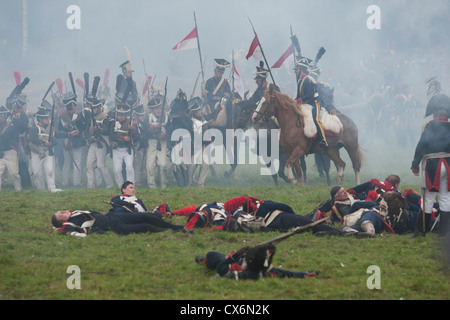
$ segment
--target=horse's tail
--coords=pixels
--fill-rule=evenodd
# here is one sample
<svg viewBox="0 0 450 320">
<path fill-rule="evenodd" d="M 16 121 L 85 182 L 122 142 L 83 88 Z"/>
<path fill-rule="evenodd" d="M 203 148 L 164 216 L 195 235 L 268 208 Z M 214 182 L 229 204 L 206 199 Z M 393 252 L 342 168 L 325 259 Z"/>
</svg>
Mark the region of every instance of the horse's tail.
<svg viewBox="0 0 450 320">
<path fill-rule="evenodd" d="M 365 152 L 366 154 L 367 150 L 363 148 L 359 143 L 355 153 L 356 161 L 353 162 L 353 168 L 358 171 L 360 170 L 362 166 L 366 161 Z"/>
</svg>

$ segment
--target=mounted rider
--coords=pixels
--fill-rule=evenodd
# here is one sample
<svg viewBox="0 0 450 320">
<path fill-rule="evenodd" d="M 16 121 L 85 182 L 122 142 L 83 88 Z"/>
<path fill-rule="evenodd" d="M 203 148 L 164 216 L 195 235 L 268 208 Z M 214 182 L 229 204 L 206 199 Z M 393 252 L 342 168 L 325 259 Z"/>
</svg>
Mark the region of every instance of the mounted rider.
<svg viewBox="0 0 450 320">
<path fill-rule="evenodd" d="M 269 74 L 268 70 L 264 69 L 264 62 L 260 60 L 259 66 L 256 67 L 257 71 L 254 73 L 255 77 L 254 79 L 257 85 L 257 88 L 251 97 L 247 100 L 242 101 L 240 104 L 241 108 L 245 109 L 250 108 L 255 111 L 260 102 L 266 89 L 269 85 L 267 78 Z"/>
<path fill-rule="evenodd" d="M 206 120 L 212 124 L 212 126 L 222 126 L 219 120 L 221 111 L 223 110 L 222 103 L 222 99 L 227 99 L 231 97 L 231 90 L 229 82 L 223 78 L 223 74 L 226 68 L 230 67 L 230 63 L 224 59 L 215 59 L 214 61 L 216 66 L 214 70 L 214 76 L 208 79 L 205 84 L 203 92 L 203 95 L 205 99 L 205 112 L 204 116 Z M 227 125 L 225 123 L 223 126 Z"/>
<path fill-rule="evenodd" d="M 315 124 L 317 128 L 317 133 L 319 141 L 319 145 L 324 149 L 327 149 L 328 145 L 323 127 L 320 118 L 321 101 L 320 100 L 317 81 L 309 74 L 309 68 L 312 60 L 306 57 L 301 56 L 297 58 L 294 69 L 297 77 L 297 93 L 296 100 L 298 104 L 308 104 L 312 106 L 313 119 Z"/>
</svg>

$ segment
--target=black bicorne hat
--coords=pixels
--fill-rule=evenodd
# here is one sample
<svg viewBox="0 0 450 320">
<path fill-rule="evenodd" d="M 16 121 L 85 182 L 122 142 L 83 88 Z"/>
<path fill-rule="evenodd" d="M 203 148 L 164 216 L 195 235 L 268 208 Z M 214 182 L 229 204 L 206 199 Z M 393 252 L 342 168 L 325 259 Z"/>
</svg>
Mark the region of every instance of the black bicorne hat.
<svg viewBox="0 0 450 320">
<path fill-rule="evenodd" d="M 295 63 L 295 69 L 299 69 L 308 70 L 309 67 L 312 61 L 313 60 L 306 57 L 300 56 L 302 57 L 297 58 L 296 62 Z"/>
<path fill-rule="evenodd" d="M 450 114 L 450 97 L 444 94 L 437 94 L 432 97 L 429 101 L 427 105 L 425 117 L 427 117 L 440 110 L 445 110 L 449 116 Z"/>
<path fill-rule="evenodd" d="M 190 111 L 196 111 L 201 109 L 202 107 L 202 102 L 201 98 L 197 97 L 193 97 L 195 98 L 190 99 L 188 103 L 189 112 Z"/>
<path fill-rule="evenodd" d="M 216 65 L 216 69 L 221 71 L 224 72 L 226 68 L 230 67 L 231 64 L 227 61 L 224 59 L 214 59 L 215 65 Z"/>
</svg>

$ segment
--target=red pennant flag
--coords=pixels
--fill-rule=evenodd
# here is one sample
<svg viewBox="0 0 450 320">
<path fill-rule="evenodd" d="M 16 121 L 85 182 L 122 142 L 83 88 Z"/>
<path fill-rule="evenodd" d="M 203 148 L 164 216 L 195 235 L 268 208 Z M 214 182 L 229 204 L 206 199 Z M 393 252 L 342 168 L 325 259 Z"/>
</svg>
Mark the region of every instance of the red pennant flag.
<svg viewBox="0 0 450 320">
<path fill-rule="evenodd" d="M 294 52 L 294 48 L 292 44 L 290 46 L 284 53 L 280 58 L 272 67 L 272 69 L 280 68 L 283 64 L 288 63 L 291 59 L 287 59 L 289 58 L 293 58 Z"/>
<path fill-rule="evenodd" d="M 259 40 L 257 36 L 255 34 L 255 38 L 253 40 L 249 49 L 249 51 L 246 57 L 247 61 L 250 57 L 254 56 L 253 57 L 256 61 L 260 60 L 262 56 L 262 52 L 260 46 Z"/>
<path fill-rule="evenodd" d="M 143 90 L 142 96 L 146 96 L 145 95 L 149 89 L 152 79 L 152 77 L 151 76 L 147 76 L 146 79 L 146 81 L 144 85 Z"/>
<path fill-rule="evenodd" d="M 181 51 L 184 50 L 193 49 L 198 47 L 197 38 L 197 30 L 195 27 L 185 38 L 176 45 L 173 48 L 173 50 Z"/>
</svg>

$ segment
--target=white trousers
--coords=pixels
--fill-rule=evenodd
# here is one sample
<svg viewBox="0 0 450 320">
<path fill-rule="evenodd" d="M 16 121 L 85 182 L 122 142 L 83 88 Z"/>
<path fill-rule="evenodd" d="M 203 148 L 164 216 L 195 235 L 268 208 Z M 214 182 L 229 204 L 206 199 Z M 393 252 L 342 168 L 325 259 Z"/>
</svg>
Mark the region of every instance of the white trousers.
<svg viewBox="0 0 450 320">
<path fill-rule="evenodd" d="M 102 177 L 105 182 L 105 188 L 109 189 L 114 187 L 114 185 L 111 174 L 106 166 L 107 153 L 107 149 L 103 144 L 103 148 L 98 148 L 97 143 L 92 143 L 89 148 L 87 155 L 86 161 L 87 181 L 87 187 L 90 189 L 95 189 L 96 185 L 99 186 L 102 181 Z"/>
<path fill-rule="evenodd" d="M 72 184 L 74 187 L 80 187 L 81 185 L 82 168 L 83 152 L 83 147 L 74 148 L 70 151 L 63 149 L 64 161 L 62 176 L 62 186 L 69 186 L 70 174 L 72 170 L 73 179 Z"/>
<path fill-rule="evenodd" d="M 432 192 L 428 190 L 425 191 L 425 212 L 429 214 L 432 212 L 433 206 L 437 196 L 439 204 L 439 210 L 449 212 L 450 210 L 450 193 L 448 189 L 448 173 L 444 164 L 442 162 L 441 166 L 440 177 L 440 183 L 439 192 Z"/>
<path fill-rule="evenodd" d="M 7 170 L 13 178 L 15 190 L 18 191 L 22 190 L 21 183 L 21 181 L 19 173 L 18 158 L 18 154 L 16 150 L 13 149 L 3 152 L 3 156 L 0 160 L 0 177 L 3 177 L 3 173 Z M 1 189 L 2 179 L 0 178 L 0 191 Z"/>
<path fill-rule="evenodd" d="M 54 156 L 50 156 L 47 150 L 45 157 L 41 157 L 39 153 L 31 152 L 31 165 L 33 174 L 33 178 L 34 182 L 36 188 L 40 190 L 45 190 L 44 178 L 43 177 L 44 172 L 45 172 L 47 183 L 47 188 L 52 191 L 55 190 L 55 160 Z"/>
<path fill-rule="evenodd" d="M 121 187 L 124 182 L 124 179 L 122 171 L 122 166 L 125 162 L 126 172 L 126 180 L 134 183 L 135 178 L 134 174 L 133 159 L 134 157 L 133 150 L 130 155 L 128 152 L 128 148 L 117 148 L 113 150 L 113 167 L 115 179 L 118 186 Z"/>
<path fill-rule="evenodd" d="M 161 188 L 166 188 L 166 169 L 167 147 L 167 142 L 161 142 L 161 149 L 159 152 L 157 149 L 157 140 L 153 139 L 148 140 L 148 144 L 146 159 L 147 183 L 150 188 L 156 188 L 155 177 L 155 170 L 157 165 L 160 169 Z"/>
</svg>

